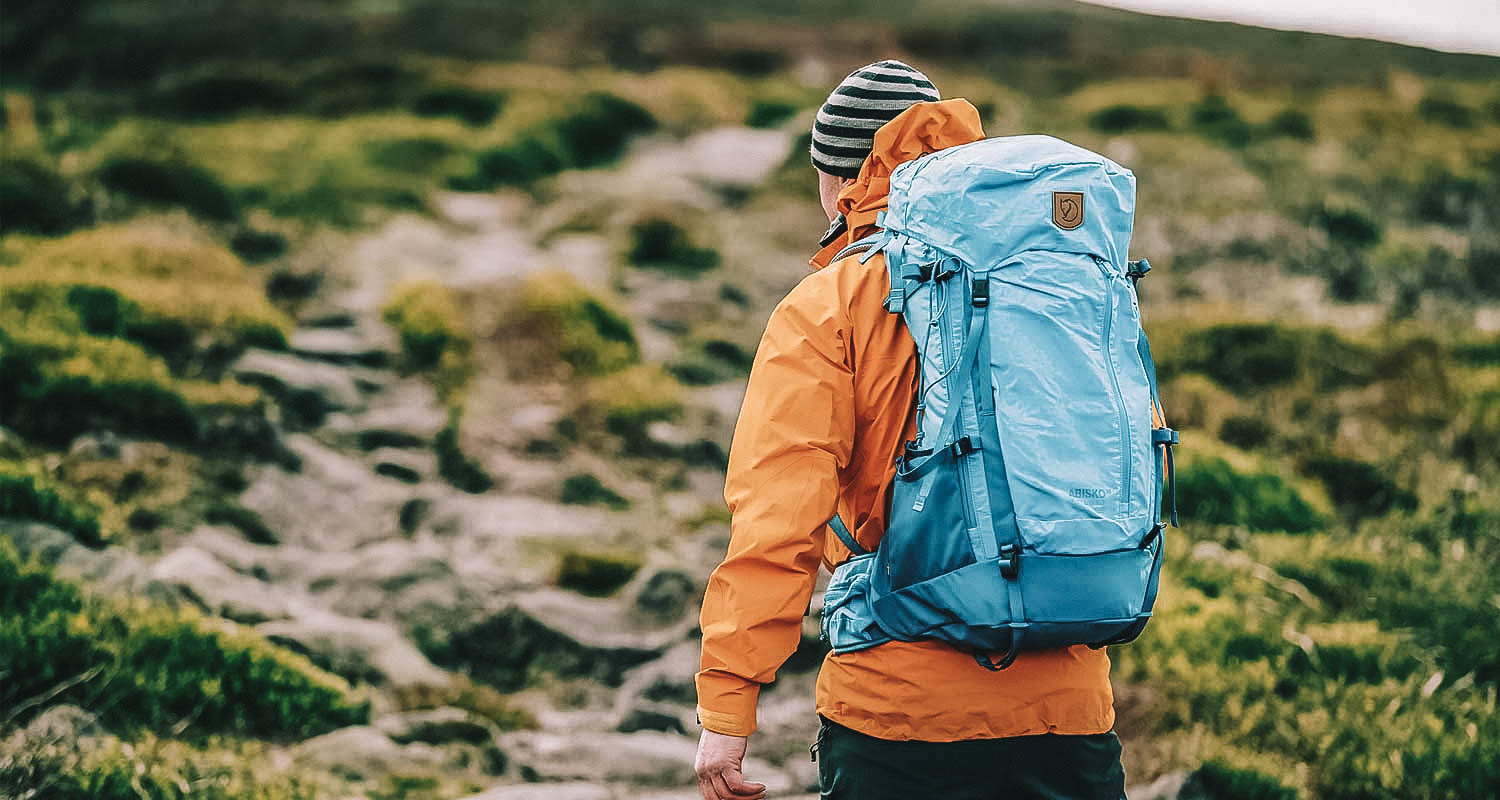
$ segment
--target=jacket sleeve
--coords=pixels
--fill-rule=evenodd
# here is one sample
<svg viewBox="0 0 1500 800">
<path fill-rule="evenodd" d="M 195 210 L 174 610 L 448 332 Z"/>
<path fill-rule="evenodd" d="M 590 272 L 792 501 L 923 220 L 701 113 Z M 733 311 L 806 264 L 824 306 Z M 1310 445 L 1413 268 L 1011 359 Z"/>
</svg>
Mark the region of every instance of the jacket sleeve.
<svg viewBox="0 0 1500 800">
<path fill-rule="evenodd" d="M 731 447 L 724 495 L 733 516 L 728 554 L 709 579 L 701 616 L 702 652 L 697 684 L 699 721 L 707 730 L 746 737 L 755 729 L 755 710 L 760 685 L 774 680 L 777 669 L 796 649 L 822 557 L 826 524 L 836 509 L 840 469 L 848 465 L 855 431 L 853 381 L 847 344 L 847 314 L 840 304 L 828 269 L 805 278 L 773 313 L 759 347 Z"/>
</svg>

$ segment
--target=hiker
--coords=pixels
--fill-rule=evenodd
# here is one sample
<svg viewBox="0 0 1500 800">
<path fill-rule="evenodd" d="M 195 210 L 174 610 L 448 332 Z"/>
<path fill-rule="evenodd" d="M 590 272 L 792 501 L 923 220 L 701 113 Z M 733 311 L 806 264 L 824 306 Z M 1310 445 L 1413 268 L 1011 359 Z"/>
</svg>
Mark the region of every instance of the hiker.
<svg viewBox="0 0 1500 800">
<path fill-rule="evenodd" d="M 838 85 L 817 114 L 811 148 L 822 204 L 832 223 L 807 277 L 774 309 L 759 348 L 731 448 L 725 495 L 733 516 L 728 554 L 709 579 L 702 611 L 701 669 L 696 679 L 701 736 L 695 768 L 706 800 L 748 800 L 765 796 L 765 787 L 741 771 L 749 736 L 756 730 L 757 694 L 798 646 L 819 566 L 831 569 L 874 549 L 886 533 L 896 456 L 917 430 L 913 412 L 920 373 L 916 345 L 903 317 L 887 308 L 894 293 L 882 254 L 833 258 L 848 246 L 878 231 L 895 168 L 915 158 L 985 139 L 976 107 L 963 99 L 943 100 L 927 76 L 900 61 L 886 60 L 855 70 Z M 1106 652 L 1083 644 L 1006 654 L 978 655 L 943 641 L 882 638 L 878 645 L 831 653 L 824 661 L 816 683 L 816 709 L 822 725 L 813 749 L 823 798 L 1122 798 L 1124 783 Z M 1078 227 L 1085 209 L 1065 196 L 1053 214 L 1059 228 Z M 1096 489 L 1081 489 L 1074 497 L 1092 498 Z M 1143 501 L 1141 514 L 1156 510 L 1152 501 Z"/>
</svg>

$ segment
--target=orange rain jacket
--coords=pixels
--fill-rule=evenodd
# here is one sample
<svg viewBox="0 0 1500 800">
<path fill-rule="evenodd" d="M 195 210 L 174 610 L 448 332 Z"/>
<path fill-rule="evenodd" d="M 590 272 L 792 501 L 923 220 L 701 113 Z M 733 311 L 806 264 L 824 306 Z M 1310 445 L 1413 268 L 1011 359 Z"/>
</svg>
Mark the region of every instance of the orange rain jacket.
<svg viewBox="0 0 1500 800">
<path fill-rule="evenodd" d="M 917 375 L 914 343 L 901 318 L 881 307 L 890 286 L 882 258 L 830 260 L 843 246 L 874 231 L 875 215 L 886 207 L 890 173 L 897 165 L 921 155 L 984 138 L 977 112 L 966 99 L 916 104 L 880 129 L 858 179 L 841 193 L 837 204 L 849 223 L 849 232 L 813 257 L 815 272 L 804 279 L 773 312 L 759 347 L 730 452 L 725 496 L 733 517 L 727 557 L 710 577 L 702 610 L 701 671 L 697 674 L 698 716 L 705 729 L 746 737 L 754 730 L 758 691 L 797 648 L 820 564 L 830 569 L 852 555 L 825 525 L 837 510 L 863 546 L 873 549 L 883 535 L 896 454 L 914 431 L 910 421 Z M 1110 731 L 1114 719 L 1107 653 L 1082 646 L 1022 654 L 1009 669 L 996 673 L 981 668 L 971 655 L 937 641 L 894 642 L 854 653 L 827 655 L 817 680 L 817 713 L 842 725 L 882 739 L 944 741 L 1046 733 L 1089 734 Z"/>
</svg>

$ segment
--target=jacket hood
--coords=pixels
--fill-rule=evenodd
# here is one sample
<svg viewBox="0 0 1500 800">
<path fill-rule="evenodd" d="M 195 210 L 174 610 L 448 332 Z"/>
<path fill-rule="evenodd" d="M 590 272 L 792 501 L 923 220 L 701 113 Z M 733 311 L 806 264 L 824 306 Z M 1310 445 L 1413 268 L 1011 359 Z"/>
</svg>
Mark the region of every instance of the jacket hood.
<svg viewBox="0 0 1500 800">
<path fill-rule="evenodd" d="M 943 101 L 915 103 L 876 131 L 872 151 L 854 182 L 840 193 L 836 206 L 847 222 L 847 233 L 817 252 L 811 261 L 815 269 L 827 266 L 835 255 L 849 244 L 874 232 L 876 216 L 887 207 L 890 176 L 897 166 L 920 156 L 951 147 L 975 142 L 985 138 L 977 109 L 966 99 L 957 98 Z"/>
</svg>

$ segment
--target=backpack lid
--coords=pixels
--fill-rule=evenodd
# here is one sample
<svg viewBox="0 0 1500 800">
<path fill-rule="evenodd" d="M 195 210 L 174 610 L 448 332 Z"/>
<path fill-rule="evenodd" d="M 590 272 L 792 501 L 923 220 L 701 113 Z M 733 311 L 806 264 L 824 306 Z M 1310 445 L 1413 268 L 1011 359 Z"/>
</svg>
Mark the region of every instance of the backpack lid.
<svg viewBox="0 0 1500 800">
<path fill-rule="evenodd" d="M 1044 249 L 1097 254 L 1123 270 L 1133 226 L 1135 180 L 1131 171 L 1101 155 L 1048 135 L 1028 135 L 993 138 L 950 148 L 901 164 L 892 175 L 889 205 L 883 224 L 893 233 L 911 236 L 984 272 L 1024 249 Z"/>
</svg>

